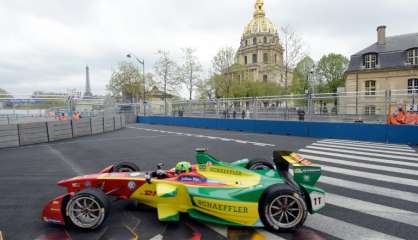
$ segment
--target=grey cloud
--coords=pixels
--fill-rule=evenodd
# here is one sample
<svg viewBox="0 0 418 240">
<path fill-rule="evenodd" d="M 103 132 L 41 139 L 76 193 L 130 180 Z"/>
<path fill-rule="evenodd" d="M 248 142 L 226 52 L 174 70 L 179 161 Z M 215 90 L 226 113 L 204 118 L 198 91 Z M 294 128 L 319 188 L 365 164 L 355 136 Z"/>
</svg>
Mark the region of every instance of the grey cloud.
<svg viewBox="0 0 418 240">
<path fill-rule="evenodd" d="M 152 71 L 152 64 L 156 58 L 155 53 L 161 48 L 169 50 L 179 60 L 179 47 L 190 46 L 196 48 L 202 63 L 207 67 L 219 47 L 230 45 L 237 48 L 244 27 L 252 17 L 254 0 L 87 0 L 1 0 L 0 7 L 0 87 L 16 91 L 32 91 L 38 88 L 64 90 L 70 86 L 83 90 L 84 72 L 85 63 L 91 66 L 93 90 L 103 92 L 110 75 L 111 69 L 116 67 L 118 62 L 125 60 L 125 53 L 132 52 L 146 59 L 147 71 Z M 406 0 L 355 0 L 347 1 L 325 0 L 265 0 L 267 16 L 279 27 L 290 24 L 301 35 L 310 50 L 310 54 L 316 59 L 325 53 L 338 52 L 348 56 L 375 41 L 375 29 L 377 25 L 384 24 L 388 26 L 388 34 L 392 35 L 417 31 L 413 24 L 418 12 L 418 2 Z"/>
</svg>

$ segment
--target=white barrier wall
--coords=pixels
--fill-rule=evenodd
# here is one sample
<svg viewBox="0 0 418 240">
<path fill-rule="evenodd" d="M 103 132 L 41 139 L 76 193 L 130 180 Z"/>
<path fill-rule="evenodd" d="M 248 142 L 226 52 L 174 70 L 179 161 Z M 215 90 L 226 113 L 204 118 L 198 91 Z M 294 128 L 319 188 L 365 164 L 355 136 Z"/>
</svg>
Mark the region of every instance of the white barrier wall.
<svg viewBox="0 0 418 240">
<path fill-rule="evenodd" d="M 104 132 L 107 132 L 114 131 L 115 128 L 114 121 L 115 123 L 114 118 L 112 115 L 111 117 L 105 116 L 104 121 Z"/>
<path fill-rule="evenodd" d="M 120 115 L 121 119 L 121 124 L 122 128 L 125 128 L 127 124 L 127 120 L 125 115 L 123 114 Z"/>
<path fill-rule="evenodd" d="M 91 122 L 89 118 L 84 118 L 86 119 L 75 120 L 77 121 L 72 121 L 73 137 L 75 137 L 88 136 L 92 134 L 91 126 Z"/>
<path fill-rule="evenodd" d="M 0 148 L 11 147 L 15 147 L 19 146 L 19 142 L 18 131 L 17 125 L 0 125 Z"/>
<path fill-rule="evenodd" d="M 119 116 L 115 116 L 114 119 L 114 127 L 116 131 L 116 129 L 120 129 L 122 128 L 121 123 L 121 117 Z"/>
<path fill-rule="evenodd" d="M 72 138 L 73 137 L 72 122 L 70 121 L 53 121 L 47 123 L 49 140 L 50 142 L 55 141 Z"/>
<path fill-rule="evenodd" d="M 106 118 L 101 117 L 80 119 L 76 121 L 60 121 L 42 122 L 13 125 L 0 125 L 0 148 L 14 147 L 42 143 L 52 142 L 60 140 L 69 139 L 74 137 L 87 136 L 107 132 L 126 127 L 126 117 L 122 115 L 117 115 L 113 116 L 106 116 Z"/>
<path fill-rule="evenodd" d="M 45 143 L 49 141 L 48 137 L 47 124 L 46 122 L 40 122 L 38 123 L 34 123 L 18 124 L 19 137 L 19 141 L 20 145 L 28 145 L 40 143 Z"/>
<path fill-rule="evenodd" d="M 100 134 L 104 132 L 104 119 L 101 117 L 97 117 L 95 118 L 91 118 L 91 127 L 92 135 Z"/>
</svg>

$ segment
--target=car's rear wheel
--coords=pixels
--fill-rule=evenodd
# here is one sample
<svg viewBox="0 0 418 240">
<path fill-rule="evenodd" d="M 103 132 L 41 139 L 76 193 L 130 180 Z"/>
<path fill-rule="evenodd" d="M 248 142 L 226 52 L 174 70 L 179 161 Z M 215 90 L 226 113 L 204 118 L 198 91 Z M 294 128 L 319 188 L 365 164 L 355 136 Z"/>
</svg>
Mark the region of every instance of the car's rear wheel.
<svg viewBox="0 0 418 240">
<path fill-rule="evenodd" d="M 307 210 L 306 205 L 304 201 L 300 195 L 295 191 L 289 188 L 276 185 L 266 190 L 263 196 L 260 200 L 259 211 L 260 217 L 264 225 L 268 228 L 275 231 L 284 232 L 293 231 L 302 226 L 306 219 L 307 215 Z"/>
<path fill-rule="evenodd" d="M 66 212 L 67 220 L 73 225 L 78 228 L 83 229 L 95 229 L 101 226 L 106 218 L 108 214 L 109 210 L 109 201 L 106 195 L 101 191 L 97 189 L 87 189 L 79 192 L 74 195 L 68 202 L 66 208 Z"/>
<path fill-rule="evenodd" d="M 114 166 L 113 172 L 139 172 L 140 170 L 140 169 L 135 163 L 127 162 L 121 162 Z"/>
<path fill-rule="evenodd" d="M 248 163 L 246 167 L 247 169 L 252 170 L 273 170 L 274 168 L 273 164 L 266 160 L 261 158 L 257 158 L 255 159 L 251 159 Z"/>
</svg>

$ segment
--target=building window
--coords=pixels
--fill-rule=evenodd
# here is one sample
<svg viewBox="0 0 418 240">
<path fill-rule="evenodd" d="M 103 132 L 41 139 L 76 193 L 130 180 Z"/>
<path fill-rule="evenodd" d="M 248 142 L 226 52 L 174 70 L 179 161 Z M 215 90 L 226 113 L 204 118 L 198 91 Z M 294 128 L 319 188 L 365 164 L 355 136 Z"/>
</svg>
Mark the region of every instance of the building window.
<svg viewBox="0 0 418 240">
<path fill-rule="evenodd" d="M 246 41 L 244 42 L 246 47 L 248 46 L 248 40 L 244 40 Z"/>
<path fill-rule="evenodd" d="M 364 55 L 363 60 L 363 64 L 366 69 L 373 69 L 377 67 L 378 61 L 377 54 L 371 53 L 373 54 L 368 54 Z"/>
<path fill-rule="evenodd" d="M 256 45 L 257 43 L 257 38 L 253 38 L 253 44 Z"/>
<path fill-rule="evenodd" d="M 267 43 L 267 37 L 265 35 L 264 39 L 264 43 Z"/>
<path fill-rule="evenodd" d="M 263 75 L 263 81 L 266 82 L 268 81 L 268 75 Z"/>
<path fill-rule="evenodd" d="M 365 107 L 365 115 L 373 116 L 376 115 L 376 106 L 374 105 L 369 105 Z"/>
<path fill-rule="evenodd" d="M 418 79 L 409 79 L 408 82 L 408 93 L 410 94 L 414 93 L 418 93 Z"/>
<path fill-rule="evenodd" d="M 365 89 L 366 93 L 364 94 L 369 95 L 376 95 L 376 81 L 372 80 L 370 80 L 365 82 Z"/>
<path fill-rule="evenodd" d="M 246 56 L 244 56 L 244 62 L 246 66 L 248 63 L 248 57 Z"/>
<path fill-rule="evenodd" d="M 257 54 L 253 54 L 252 57 L 252 62 L 253 64 L 257 63 Z"/>
<path fill-rule="evenodd" d="M 264 53 L 263 56 L 263 63 L 267 64 L 268 62 L 268 53 Z"/>
<path fill-rule="evenodd" d="M 274 62 L 276 65 L 277 61 L 277 54 L 275 54 L 274 57 Z"/>
<path fill-rule="evenodd" d="M 418 64 L 418 48 L 414 48 L 416 49 L 411 49 L 407 51 L 407 61 L 409 64 L 416 65 Z"/>
</svg>

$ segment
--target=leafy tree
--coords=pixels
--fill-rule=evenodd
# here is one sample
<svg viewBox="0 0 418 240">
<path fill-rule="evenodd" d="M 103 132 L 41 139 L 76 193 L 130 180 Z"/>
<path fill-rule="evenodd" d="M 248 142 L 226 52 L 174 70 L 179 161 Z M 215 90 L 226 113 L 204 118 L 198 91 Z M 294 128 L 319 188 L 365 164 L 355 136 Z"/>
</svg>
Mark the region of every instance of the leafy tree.
<svg viewBox="0 0 418 240">
<path fill-rule="evenodd" d="M 209 78 L 203 80 L 199 80 L 197 86 L 198 98 L 201 99 L 212 99 L 218 97 L 217 94 L 215 78 L 219 75 L 214 74 L 211 70 L 210 70 L 208 74 Z"/>
<path fill-rule="evenodd" d="M 285 70 L 285 86 L 286 94 L 288 91 L 289 74 L 299 61 L 304 58 L 305 54 L 303 47 L 303 43 L 300 37 L 296 33 L 290 26 L 286 26 L 281 29 L 281 39 L 284 52 L 283 58 Z"/>
<path fill-rule="evenodd" d="M 159 50 L 157 54 L 158 54 L 159 58 L 156 63 L 155 62 L 154 68 L 156 75 L 158 78 L 158 83 L 163 86 L 164 98 L 164 104 L 165 114 L 167 114 L 167 92 L 175 92 L 178 87 L 179 83 L 178 79 L 175 76 L 175 70 L 177 69 L 177 65 L 172 59 L 168 51 L 160 50 Z"/>
<path fill-rule="evenodd" d="M 213 59 L 212 63 L 215 74 L 213 80 L 216 86 L 217 92 L 222 92 L 223 96 L 228 98 L 231 93 L 231 89 L 234 83 L 233 75 L 228 73 L 230 73 L 230 69 L 234 63 L 235 54 L 235 50 L 231 47 L 225 47 L 220 49 Z"/>
<path fill-rule="evenodd" d="M 314 84 L 316 84 L 311 81 L 308 81 L 312 73 L 312 71 L 315 71 L 315 63 L 314 61 L 311 57 L 307 56 L 302 59 L 302 60 L 298 62 L 293 72 L 293 80 L 292 85 L 290 89 L 292 93 L 297 94 L 304 94 L 306 89 L 309 89 Z"/>
<path fill-rule="evenodd" d="M 192 100 L 193 94 L 193 92 L 197 85 L 202 69 L 202 67 L 196 55 L 195 54 L 195 49 L 193 49 L 188 47 L 182 49 L 183 58 L 183 62 L 181 66 L 179 67 L 178 72 L 178 78 L 186 87 L 189 93 L 189 100 Z"/>
<path fill-rule="evenodd" d="M 340 54 L 332 53 L 323 56 L 318 63 L 317 68 L 317 73 L 320 81 L 324 82 L 325 86 L 324 90 L 333 93 L 337 92 L 337 88 L 344 85 L 344 73 L 348 67 L 349 61 L 346 57 Z"/>
<path fill-rule="evenodd" d="M 121 62 L 119 65 L 117 70 L 113 71 L 110 81 L 107 87 L 108 90 L 111 91 L 113 97 L 115 98 L 133 102 L 138 102 L 144 94 L 143 88 L 144 80 L 142 75 L 134 65 L 134 64 L 126 62 Z"/>
</svg>

